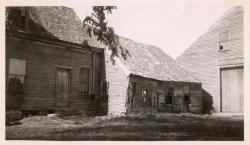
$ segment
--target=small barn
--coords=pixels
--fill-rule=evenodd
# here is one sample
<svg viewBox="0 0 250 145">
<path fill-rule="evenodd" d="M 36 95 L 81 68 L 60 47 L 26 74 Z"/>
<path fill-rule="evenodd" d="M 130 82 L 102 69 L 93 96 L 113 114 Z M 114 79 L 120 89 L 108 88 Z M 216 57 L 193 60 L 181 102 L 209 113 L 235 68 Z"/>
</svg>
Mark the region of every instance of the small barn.
<svg viewBox="0 0 250 145">
<path fill-rule="evenodd" d="M 215 107 L 216 112 L 243 112 L 244 101 L 243 97 L 244 68 L 243 31 L 243 22 L 244 14 L 243 7 L 239 6 L 236 6 L 227 11 L 215 24 L 210 27 L 208 31 L 204 34 L 180 55 L 177 59 L 177 63 L 187 70 L 201 81 L 202 85 L 204 100 L 203 99 L 204 109 L 208 108 Z"/>
</svg>

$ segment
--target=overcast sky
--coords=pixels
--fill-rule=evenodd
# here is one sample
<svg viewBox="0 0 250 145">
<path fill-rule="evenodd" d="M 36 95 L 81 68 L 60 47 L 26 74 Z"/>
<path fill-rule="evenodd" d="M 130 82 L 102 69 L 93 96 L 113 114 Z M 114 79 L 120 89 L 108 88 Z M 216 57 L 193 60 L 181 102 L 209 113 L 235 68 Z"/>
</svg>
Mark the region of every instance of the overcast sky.
<svg viewBox="0 0 250 145">
<path fill-rule="evenodd" d="M 164 51 L 175 59 L 179 55 L 204 33 L 208 30 L 210 26 L 214 24 L 224 13 L 232 7 L 236 5 L 233 0 L 164 0 L 159 0 L 155 1 L 146 1 L 138 3 L 117 3 L 117 8 L 111 16 L 109 16 L 109 25 L 113 26 L 115 30 L 116 34 L 136 41 L 157 46 L 164 50 Z M 80 18 L 83 19 L 85 18 L 86 14 L 90 14 L 91 10 L 91 6 L 86 6 L 79 4 L 70 7 L 74 8 Z"/>
</svg>

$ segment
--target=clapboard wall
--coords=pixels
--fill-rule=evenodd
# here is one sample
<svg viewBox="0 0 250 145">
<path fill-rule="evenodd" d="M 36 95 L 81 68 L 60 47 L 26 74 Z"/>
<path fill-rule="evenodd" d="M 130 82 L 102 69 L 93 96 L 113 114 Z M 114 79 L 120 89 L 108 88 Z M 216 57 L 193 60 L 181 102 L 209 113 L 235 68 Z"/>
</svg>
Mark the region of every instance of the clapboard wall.
<svg viewBox="0 0 250 145">
<path fill-rule="evenodd" d="M 220 111 L 220 68 L 228 67 L 243 66 L 243 7 L 238 6 L 231 9 L 220 19 L 203 35 L 196 41 L 185 51 L 177 59 L 177 63 L 181 66 L 186 69 L 190 72 L 202 82 L 203 93 L 204 97 L 204 104 L 209 103 L 213 103 L 213 104 L 217 111 Z M 219 33 L 226 32 L 224 31 L 229 31 L 230 36 L 229 39 L 229 50 L 219 50 Z"/>
<path fill-rule="evenodd" d="M 25 88 L 25 93 L 23 94 L 11 95 L 6 92 L 6 110 L 55 110 L 55 100 L 56 68 L 59 67 L 70 69 L 70 99 L 69 104 L 65 110 L 74 110 L 84 112 L 94 112 L 98 111 L 97 101 L 101 96 L 100 87 L 100 83 L 97 82 L 97 77 L 100 82 L 104 79 L 104 71 L 102 66 L 104 66 L 104 59 L 102 50 L 95 51 L 90 48 L 82 48 L 82 46 L 65 42 L 26 33 L 8 33 L 6 36 L 6 88 L 8 85 L 9 58 L 18 58 L 26 61 Z M 81 67 L 86 67 L 90 69 L 90 91 L 88 95 L 84 95 L 80 94 L 79 72 Z"/>
</svg>

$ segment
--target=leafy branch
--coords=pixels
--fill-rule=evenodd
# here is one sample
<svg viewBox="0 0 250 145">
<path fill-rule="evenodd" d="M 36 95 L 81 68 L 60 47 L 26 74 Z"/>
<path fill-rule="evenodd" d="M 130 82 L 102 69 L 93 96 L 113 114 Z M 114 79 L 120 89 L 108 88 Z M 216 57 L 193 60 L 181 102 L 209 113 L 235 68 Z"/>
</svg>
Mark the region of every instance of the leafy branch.
<svg viewBox="0 0 250 145">
<path fill-rule="evenodd" d="M 85 28 L 85 24 L 92 26 L 87 28 L 87 32 L 91 38 L 93 33 L 97 38 L 97 42 L 98 41 L 105 45 L 111 52 L 110 58 L 113 64 L 115 64 L 115 60 L 114 58 L 119 56 L 120 53 L 122 57 L 125 61 L 129 55 L 130 55 L 128 50 L 121 46 L 119 40 L 119 36 L 115 35 L 115 32 L 113 28 L 114 27 L 108 26 L 106 19 L 106 14 L 112 14 L 112 11 L 118 7 L 114 6 L 93 6 L 93 11 L 91 15 L 86 17 L 83 22 Z"/>
</svg>

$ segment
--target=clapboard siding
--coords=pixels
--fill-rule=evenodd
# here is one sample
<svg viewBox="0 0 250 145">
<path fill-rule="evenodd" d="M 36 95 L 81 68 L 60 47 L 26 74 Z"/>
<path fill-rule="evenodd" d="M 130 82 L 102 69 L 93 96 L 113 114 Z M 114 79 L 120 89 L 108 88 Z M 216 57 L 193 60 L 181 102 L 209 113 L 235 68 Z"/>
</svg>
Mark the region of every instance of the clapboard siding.
<svg viewBox="0 0 250 145">
<path fill-rule="evenodd" d="M 70 46 L 66 46 L 62 43 L 61 45 L 57 45 L 52 42 L 57 40 L 53 40 L 45 42 L 34 40 L 34 36 L 29 36 L 29 34 L 22 34 L 18 34 L 18 36 L 12 35 L 7 35 L 6 40 L 6 77 L 8 77 L 9 65 L 9 58 L 17 58 L 21 59 L 26 60 L 25 90 L 25 94 L 21 95 L 9 95 L 7 91 L 6 96 L 6 109 L 25 110 L 54 110 L 55 89 L 56 69 L 58 67 L 64 67 L 70 69 L 70 99 L 68 108 L 65 108 L 65 110 L 93 111 L 97 110 L 96 105 L 96 100 L 101 94 L 100 92 L 96 93 L 95 91 L 95 97 L 91 97 L 90 95 L 80 95 L 79 71 L 81 67 L 86 67 L 90 69 L 90 78 L 92 78 L 92 70 L 93 62 L 96 62 L 95 67 L 98 73 L 94 73 L 94 78 L 100 77 L 101 81 L 104 79 L 103 70 L 100 65 L 102 57 L 101 52 L 95 52 L 84 48 L 80 51 L 76 51 L 75 45 Z M 100 83 L 95 84 L 96 88 L 100 91 Z M 94 57 L 99 61 L 93 61 L 93 53 L 98 54 Z M 93 87 L 92 81 L 90 81 L 90 87 Z M 7 78 L 6 80 L 6 87 L 7 85 Z M 94 93 L 93 91 L 88 94 Z M 25 37 L 21 36 L 25 35 Z M 102 75 L 98 74 L 101 73 Z"/>
<path fill-rule="evenodd" d="M 181 55 L 177 59 L 177 63 L 181 66 L 186 69 L 190 72 L 202 82 L 202 88 L 207 92 L 205 97 L 212 97 L 214 105 L 217 111 L 220 111 L 220 61 L 224 61 L 241 58 L 243 57 L 243 8 L 238 6 L 231 9 L 215 24 L 203 35 L 196 41 Z M 230 45 L 229 50 L 219 51 L 219 33 L 223 32 L 228 31 L 230 32 L 230 40 L 229 38 Z M 239 64 L 234 64 L 229 67 L 236 65 Z"/>
<path fill-rule="evenodd" d="M 128 84 L 128 74 L 126 74 L 122 68 L 121 63 L 117 62 L 113 65 L 110 60 L 108 52 L 106 52 L 105 55 L 106 75 L 106 79 L 109 83 L 109 89 L 108 96 L 109 94 L 108 103 L 108 113 L 111 114 L 117 114 L 117 115 L 126 113 L 126 100 Z M 118 58 L 117 61 L 119 61 Z"/>
</svg>

